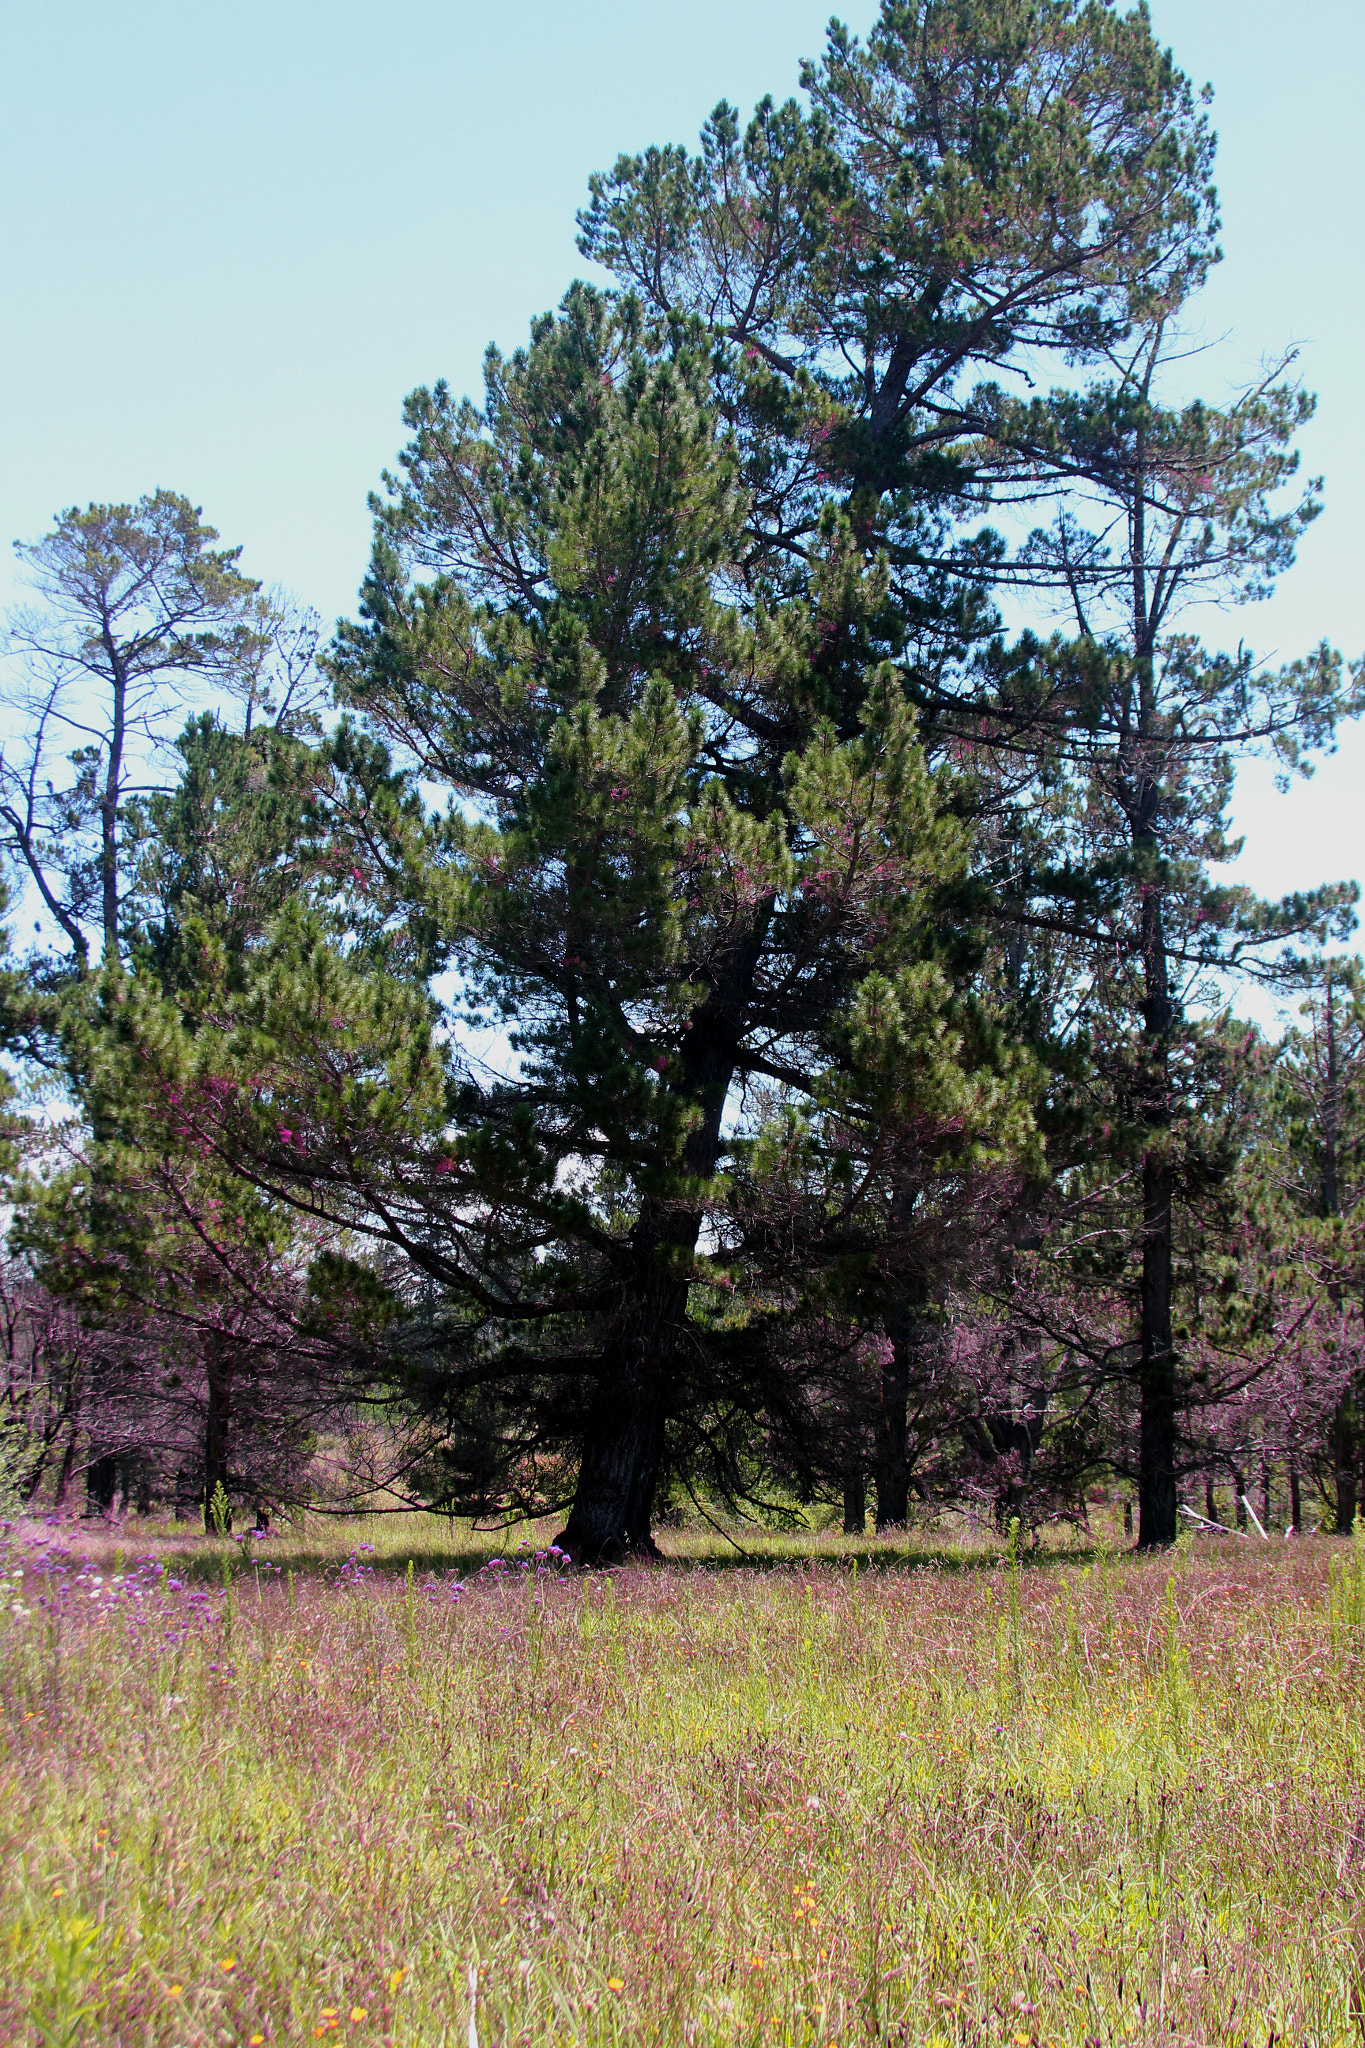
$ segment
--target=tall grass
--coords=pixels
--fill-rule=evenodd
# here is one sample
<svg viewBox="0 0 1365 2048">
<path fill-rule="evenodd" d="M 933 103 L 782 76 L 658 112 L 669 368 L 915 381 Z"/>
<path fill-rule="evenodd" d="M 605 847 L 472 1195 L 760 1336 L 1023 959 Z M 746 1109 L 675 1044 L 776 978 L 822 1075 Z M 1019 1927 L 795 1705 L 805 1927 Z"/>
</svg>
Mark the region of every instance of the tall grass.
<svg viewBox="0 0 1365 2048">
<path fill-rule="evenodd" d="M 200 1541 L 195 1577 L 166 1557 L 80 1556 L 35 1531 L 9 1579 L 0 1631 L 0 2039 L 58 2044 L 468 2043 L 471 2006 L 481 2044 L 884 2042 L 1358 2041 L 1365 1994 L 1365 1808 L 1362 1804 L 1365 1554 L 1323 1540 L 1275 1547 L 1214 1541 L 1166 1560 L 1001 1557 L 872 1568 L 858 1554 L 722 1571 L 709 1561 L 575 1577 L 524 1550 L 481 1565 L 472 1542 L 379 1551 L 253 1563 L 238 1545 Z"/>
</svg>

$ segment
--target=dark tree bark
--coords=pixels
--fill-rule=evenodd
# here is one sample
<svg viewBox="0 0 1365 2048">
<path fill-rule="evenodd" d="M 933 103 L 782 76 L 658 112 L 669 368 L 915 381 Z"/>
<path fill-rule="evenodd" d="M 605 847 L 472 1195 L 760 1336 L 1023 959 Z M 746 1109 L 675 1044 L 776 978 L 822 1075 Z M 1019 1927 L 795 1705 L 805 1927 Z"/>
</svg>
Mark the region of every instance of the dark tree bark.
<svg viewBox="0 0 1365 2048">
<path fill-rule="evenodd" d="M 119 1483 L 119 1461 L 116 1453 L 106 1452 L 91 1459 L 86 1470 L 86 1493 L 88 1506 L 103 1514 L 108 1514 L 113 1506 Z"/>
<path fill-rule="evenodd" d="M 1169 1081 L 1169 1039 L 1174 1016 L 1161 897 L 1156 878 L 1160 858 L 1155 827 L 1160 791 L 1150 777 L 1143 777 L 1134 838 L 1138 869 L 1144 877 L 1141 928 L 1144 980 L 1144 1120 L 1151 1134 L 1143 1166 L 1143 1218 L 1140 1343 L 1139 1548 L 1166 1547 L 1177 1536 L 1176 1451 L 1176 1365 L 1172 1335 L 1174 1180 L 1167 1140 L 1170 1124 Z M 1141 662 L 1142 725 L 1149 723 L 1150 657 Z"/>
<path fill-rule="evenodd" d="M 123 790 L 123 758 L 126 736 L 127 700 L 127 675 L 126 666 L 106 612 L 101 634 L 109 667 L 111 690 L 111 711 L 104 785 L 99 800 L 101 843 L 101 916 L 106 961 L 118 961 L 119 954 L 118 832 L 120 801 Z"/>
<path fill-rule="evenodd" d="M 206 1353 L 207 1400 L 205 1426 L 205 1461 L 203 1503 L 205 1533 L 213 1533 L 212 1504 L 217 1487 L 221 1484 L 225 1497 L 229 1492 L 229 1449 L 233 1386 L 232 1362 L 228 1349 L 222 1342 L 209 1339 Z M 231 1528 L 230 1512 L 226 1528 Z"/>
<path fill-rule="evenodd" d="M 578 1564 L 618 1562 L 629 1555 L 658 1557 L 650 1529 L 662 1441 L 666 1390 L 675 1339 L 686 1305 L 686 1287 L 659 1285 L 656 1273 L 654 1286 L 646 1285 L 632 1304 L 631 1329 L 618 1329 L 613 1357 L 601 1375 L 587 1424 L 574 1501 L 567 1526 L 554 1540 Z"/>
<path fill-rule="evenodd" d="M 913 1313 L 909 1303 L 901 1303 L 888 1319 L 888 1334 L 893 1351 L 881 1374 L 875 1445 L 876 1531 L 905 1527 L 908 1521 L 910 1478 L 908 1447 L 908 1411 L 911 1351 L 913 1336 Z"/>
<path fill-rule="evenodd" d="M 74 1470 L 79 1424 L 79 1415 L 73 1417 L 54 1492 L 54 1506 L 58 1509 L 65 1507 Z"/>
<path fill-rule="evenodd" d="M 1173 1543 L 1178 1529 L 1175 1472 L 1176 1405 L 1175 1368 L 1171 1336 L 1171 1249 L 1172 1177 L 1167 1167 L 1149 1159 L 1144 1168 L 1144 1221 L 1147 1234 L 1143 1258 L 1141 1312 L 1141 1406 L 1139 1464 L 1139 1547 L 1161 1547 Z"/>
<path fill-rule="evenodd" d="M 1357 1467 L 1359 1451 L 1354 1378 L 1349 1376 L 1334 1413 L 1332 1436 L 1335 1485 L 1335 1532 L 1348 1536 L 1353 1530 L 1357 1509 Z M 1326 976 L 1324 1014 L 1327 1070 L 1323 1115 L 1322 1213 L 1326 1218 L 1339 1214 L 1339 1183 L 1337 1150 L 1340 1080 L 1333 981 L 1330 972 Z M 1328 1286 L 1328 1297 L 1339 1311 L 1344 1294 L 1339 1282 Z"/>
<path fill-rule="evenodd" d="M 679 1334 L 685 1324 L 689 1281 L 677 1278 L 677 1268 L 693 1257 L 704 1216 L 699 1207 L 674 1210 L 646 1201 L 633 1233 L 633 1255 L 614 1329 L 609 1336 L 585 1437 L 576 1491 L 568 1523 L 555 1541 L 575 1562 L 592 1564 L 632 1555 L 658 1557 L 650 1528 Z M 736 952 L 705 1003 L 694 1010 L 681 1061 L 680 1091 L 699 1115 L 682 1148 L 686 1175 L 704 1180 L 714 1172 L 721 1148 L 720 1127 L 734 1073 L 771 905 L 762 908 L 746 943 Z"/>
<path fill-rule="evenodd" d="M 847 1535 L 864 1536 L 866 1529 L 866 1491 L 865 1474 L 860 1470 L 846 1474 L 843 1486 L 843 1532 Z"/>
<path fill-rule="evenodd" d="M 1334 1419 L 1333 1448 L 1335 1483 L 1336 1532 L 1341 1535 L 1350 1535 L 1354 1527 L 1358 1504 L 1357 1487 L 1357 1457 L 1358 1453 L 1355 1404 L 1349 1389 L 1338 1403 Z"/>
<path fill-rule="evenodd" d="M 1301 1533 L 1302 1523 L 1300 1474 L 1297 1457 L 1291 1457 L 1289 1464 L 1289 1481 L 1291 1516 L 1291 1526 L 1295 1534 Z"/>
</svg>

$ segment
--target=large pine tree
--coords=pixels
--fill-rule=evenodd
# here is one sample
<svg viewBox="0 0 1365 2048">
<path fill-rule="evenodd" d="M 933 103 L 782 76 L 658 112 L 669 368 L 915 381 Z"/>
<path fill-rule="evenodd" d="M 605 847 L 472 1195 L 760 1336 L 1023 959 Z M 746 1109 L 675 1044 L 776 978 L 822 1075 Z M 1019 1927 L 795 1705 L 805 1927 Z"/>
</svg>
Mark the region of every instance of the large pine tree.
<svg viewBox="0 0 1365 2048">
<path fill-rule="evenodd" d="M 811 542 L 807 593 L 771 611 L 744 572 L 752 544 L 738 449 L 713 401 L 714 341 L 695 320 L 648 320 L 634 299 L 612 303 L 580 287 L 510 363 L 491 356 L 483 414 L 437 390 L 408 402 L 414 436 L 380 525 L 362 625 L 344 634 L 338 668 L 347 697 L 413 775 L 450 791 L 454 803 L 436 823 L 422 822 L 360 746 L 343 750 L 353 812 L 372 820 L 373 887 L 430 928 L 433 968 L 455 967 L 468 1023 L 507 1024 L 507 1074 L 456 1095 L 457 1135 L 447 1219 L 474 1193 L 488 1225 L 480 1239 L 479 1341 L 540 1393 L 542 1443 L 580 1439 L 579 1468 L 565 1541 L 576 1553 L 645 1546 L 668 1433 L 759 1414 L 777 1382 L 774 1273 L 765 1199 L 821 1215 L 831 1269 L 882 1237 L 868 1205 L 854 1228 L 831 1162 L 856 1158 L 854 1103 L 823 1080 L 835 1066 L 865 1074 L 861 1123 L 937 1117 L 958 1143 L 1025 1130 L 1007 1084 L 972 1082 L 965 1069 L 1005 1066 L 988 1034 L 944 1030 L 955 989 L 937 911 L 965 867 L 965 834 L 927 771 L 901 681 L 875 664 L 875 619 L 887 600 L 885 572 L 865 565 L 845 521 L 831 516 Z M 748 1142 L 733 1089 L 766 1082 L 802 1128 L 802 1182 Z M 453 1295 L 473 1299 L 465 1257 L 449 1229 L 430 1270 Z M 473 1164 L 514 1153 L 495 1201 Z M 889 1097 L 870 1077 L 897 1069 Z M 747 1312 L 719 1307 L 738 1288 Z"/>
</svg>

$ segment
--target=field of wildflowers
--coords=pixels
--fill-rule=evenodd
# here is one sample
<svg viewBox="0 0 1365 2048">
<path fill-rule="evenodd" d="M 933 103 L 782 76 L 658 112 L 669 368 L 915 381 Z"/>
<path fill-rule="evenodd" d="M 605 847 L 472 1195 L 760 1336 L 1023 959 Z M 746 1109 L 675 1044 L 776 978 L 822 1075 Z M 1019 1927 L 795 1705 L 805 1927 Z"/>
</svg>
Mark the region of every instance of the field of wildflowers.
<svg viewBox="0 0 1365 2048">
<path fill-rule="evenodd" d="M 1358 2042 L 1365 2022 L 1365 1546 L 1202 1539 L 1169 1557 L 942 1555 L 822 1540 L 731 1569 L 680 1538 L 667 1565 L 578 1576 L 530 1544 L 496 1559 L 433 1523 L 392 1532 L 377 1551 L 290 1538 L 183 1545 L 21 1526 L 8 1541 L 0 1637 L 0 2040 L 40 2044 L 459 2044 L 722 2044 L 1251 2042 Z"/>
</svg>

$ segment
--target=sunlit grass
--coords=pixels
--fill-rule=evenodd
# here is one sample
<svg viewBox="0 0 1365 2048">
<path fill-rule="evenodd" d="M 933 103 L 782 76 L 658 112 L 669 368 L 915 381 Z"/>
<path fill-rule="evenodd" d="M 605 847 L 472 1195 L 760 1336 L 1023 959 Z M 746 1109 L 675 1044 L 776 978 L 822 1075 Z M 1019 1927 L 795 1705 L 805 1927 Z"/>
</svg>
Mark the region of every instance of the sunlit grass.
<svg viewBox="0 0 1365 2048">
<path fill-rule="evenodd" d="M 1352 1993 L 1364 1961 L 1362 1776 L 1365 1569 L 1334 1542 L 1215 1544 L 1160 1561 L 1053 1555 L 1043 1570 L 961 1550 L 914 1569 L 889 1545 L 770 1536 L 766 1569 L 718 1570 L 697 1538 L 667 1538 L 692 1558 L 649 1569 L 568 1578 L 465 1528 L 382 1519 L 278 1535 L 258 1548 L 179 1537 L 207 1574 L 188 1576 L 167 1532 L 151 1565 L 107 1554 L 85 1567 L 36 1543 L 0 1641 L 6 1751 L 0 1788 L 0 2038 L 168 2044 L 345 2041 L 467 2044 L 472 1963 L 480 2043 L 754 2043 L 1356 2040 Z"/>
</svg>

